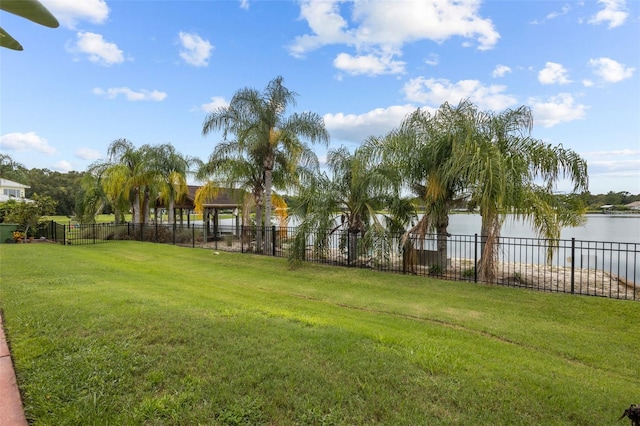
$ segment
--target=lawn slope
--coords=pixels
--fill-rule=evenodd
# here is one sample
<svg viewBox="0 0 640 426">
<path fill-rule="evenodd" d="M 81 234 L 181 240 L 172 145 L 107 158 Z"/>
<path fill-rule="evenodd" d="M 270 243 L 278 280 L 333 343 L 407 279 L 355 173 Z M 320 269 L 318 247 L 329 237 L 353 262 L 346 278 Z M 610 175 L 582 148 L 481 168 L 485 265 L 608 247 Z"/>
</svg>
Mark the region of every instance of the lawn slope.
<svg viewBox="0 0 640 426">
<path fill-rule="evenodd" d="M 133 242 L 117 242 L 91 246 L 63 246 L 51 244 L 0 245 L 0 303 L 29 420 L 36 424 L 271 424 L 283 425 L 376 424 L 613 424 L 629 404 L 640 402 L 640 343 L 639 339 L 640 305 L 636 302 L 554 294 L 310 264 L 291 271 L 283 259 Z"/>
</svg>

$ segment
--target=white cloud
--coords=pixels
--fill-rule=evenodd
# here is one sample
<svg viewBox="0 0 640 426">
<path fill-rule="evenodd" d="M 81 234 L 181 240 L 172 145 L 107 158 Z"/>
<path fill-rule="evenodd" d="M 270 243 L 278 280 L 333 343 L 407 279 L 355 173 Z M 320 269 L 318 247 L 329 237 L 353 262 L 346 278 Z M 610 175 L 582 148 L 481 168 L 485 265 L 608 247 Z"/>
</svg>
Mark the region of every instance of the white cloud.
<svg viewBox="0 0 640 426">
<path fill-rule="evenodd" d="M 582 104 L 576 103 L 572 96 L 567 93 L 562 93 L 552 97 L 546 102 L 537 98 L 530 98 L 528 102 L 533 111 L 534 119 L 536 124 L 540 124 L 544 127 L 551 127 L 560 123 L 584 119 L 586 115 L 586 111 L 588 107 Z"/>
<path fill-rule="evenodd" d="M 76 44 L 74 46 L 68 47 L 68 50 L 73 53 L 79 53 L 88 55 L 88 58 L 91 62 L 106 66 L 124 62 L 124 57 L 123 52 L 119 49 L 115 43 L 108 42 L 103 39 L 102 35 L 89 32 L 78 32 Z"/>
<path fill-rule="evenodd" d="M 357 58 L 370 61 L 372 52 L 391 52 L 391 57 L 382 62 L 395 65 L 381 68 L 386 72 L 403 72 L 405 65 L 393 60 L 393 56 L 401 54 L 401 49 L 404 44 L 422 40 L 430 40 L 440 43 L 452 37 L 456 36 L 475 41 L 480 50 L 492 49 L 500 37 L 495 29 L 491 20 L 479 16 L 480 1 L 463 2 L 451 0 L 405 0 L 395 7 L 389 7 L 389 3 L 380 1 L 302 0 L 300 17 L 308 23 L 311 33 L 296 37 L 289 47 L 290 54 L 296 57 L 302 57 L 307 53 L 326 45 L 341 44 L 354 47 L 356 51 L 350 58 Z M 350 61 L 350 66 L 361 69 Z M 344 61 L 348 57 L 340 57 Z"/>
<path fill-rule="evenodd" d="M 425 63 L 429 65 L 434 66 L 439 64 L 439 55 L 435 54 L 436 53 L 431 53 L 424 61 Z"/>
<path fill-rule="evenodd" d="M 52 168 L 56 171 L 65 173 L 71 171 L 73 168 L 71 164 L 67 161 L 66 160 L 62 160 L 55 163 Z"/>
<path fill-rule="evenodd" d="M 74 30 L 78 21 L 88 21 L 94 24 L 101 24 L 107 21 L 109 13 L 109 8 L 104 0 L 41 0 L 41 3 L 57 18 L 61 25 Z"/>
<path fill-rule="evenodd" d="M 587 160 L 590 175 L 610 176 L 621 177 L 640 177 L 640 150 L 624 149 L 623 150 L 599 151 L 581 153 L 581 156 Z"/>
<path fill-rule="evenodd" d="M 560 11 L 554 11 L 548 14 L 545 18 L 549 20 L 554 19 L 560 16 L 566 15 L 571 9 L 572 8 L 568 5 L 564 5 L 561 9 Z"/>
<path fill-rule="evenodd" d="M 312 0 L 306 0 L 301 2 L 301 6 L 300 18 L 306 20 L 313 34 L 314 35 L 304 35 L 296 37 L 290 48 L 290 53 L 296 57 L 302 57 L 308 52 L 316 49 L 322 46 L 332 44 L 352 44 L 354 39 L 347 29 L 348 25 L 347 21 L 340 15 L 339 1 L 335 0 L 322 1 Z"/>
<path fill-rule="evenodd" d="M 0 136 L 0 148 L 1 148 L 11 151 L 36 151 L 44 154 L 51 155 L 57 151 L 47 143 L 47 139 L 40 137 L 34 132 L 21 133 L 16 132 L 7 134 Z"/>
<path fill-rule="evenodd" d="M 378 108 L 362 114 L 348 114 L 340 113 L 324 115 L 324 122 L 333 139 L 360 143 L 370 136 L 382 136 L 400 125 L 401 121 L 410 113 L 416 110 L 415 106 L 407 104 L 407 105 L 392 106 L 387 108 Z"/>
<path fill-rule="evenodd" d="M 167 97 L 166 93 L 155 90 L 151 91 L 145 90 L 135 91 L 127 87 L 109 88 L 105 90 L 98 87 L 92 90 L 93 94 L 106 97 L 108 99 L 114 99 L 119 95 L 123 95 L 130 101 L 162 101 Z"/>
<path fill-rule="evenodd" d="M 502 77 L 508 73 L 512 73 L 512 69 L 508 66 L 498 64 L 492 73 L 492 75 L 494 78 L 498 77 Z"/>
<path fill-rule="evenodd" d="M 247 0 L 240 0 L 240 8 L 246 10 L 250 9 L 249 8 L 249 1 Z"/>
<path fill-rule="evenodd" d="M 405 62 L 399 61 L 394 61 L 390 55 L 378 56 L 372 54 L 364 55 L 352 56 L 346 53 L 340 53 L 334 60 L 333 64 L 338 69 L 352 75 L 367 74 L 367 75 L 390 74 L 396 74 L 404 72 Z"/>
<path fill-rule="evenodd" d="M 604 5 L 604 8 L 591 18 L 588 22 L 594 24 L 608 23 L 608 28 L 610 29 L 622 25 L 626 20 L 629 14 L 625 9 L 626 4 L 625 0 L 599 0 L 598 3 Z"/>
<path fill-rule="evenodd" d="M 567 78 L 567 71 L 561 64 L 550 62 L 546 62 L 545 68 L 539 71 L 538 75 L 538 79 L 540 83 L 545 84 L 567 84 L 572 81 Z"/>
<path fill-rule="evenodd" d="M 212 112 L 219 108 L 225 107 L 229 106 L 229 102 L 228 102 L 222 97 L 212 97 L 211 102 L 204 104 L 201 105 L 202 110 L 206 112 Z"/>
<path fill-rule="evenodd" d="M 506 86 L 498 85 L 485 86 L 477 80 L 461 80 L 456 83 L 452 83 L 448 80 L 444 79 L 424 79 L 422 76 L 409 81 L 403 88 L 407 100 L 437 107 L 446 102 L 456 105 L 463 99 L 468 99 L 480 108 L 489 110 L 500 111 L 514 105 L 518 101 L 515 97 L 502 93 L 506 90 Z"/>
<path fill-rule="evenodd" d="M 96 160 L 102 157 L 102 156 L 99 152 L 95 150 L 90 148 L 83 147 L 76 150 L 75 155 L 76 157 L 81 159 L 84 160 L 89 160 L 91 161 Z"/>
<path fill-rule="evenodd" d="M 215 47 L 210 42 L 201 38 L 198 34 L 181 32 L 179 34 L 180 44 L 182 48 L 179 54 L 182 59 L 188 64 L 199 67 L 208 65 L 208 60 L 211 54 L 211 50 Z"/>
<path fill-rule="evenodd" d="M 594 82 L 592 80 L 588 79 L 583 79 L 582 84 L 586 87 L 590 87 L 594 86 Z"/>
<path fill-rule="evenodd" d="M 602 57 L 604 58 L 590 59 L 589 63 L 594 69 L 594 73 L 602 78 L 605 82 L 618 82 L 623 80 L 632 76 L 635 68 L 627 67 L 612 59 Z"/>
</svg>

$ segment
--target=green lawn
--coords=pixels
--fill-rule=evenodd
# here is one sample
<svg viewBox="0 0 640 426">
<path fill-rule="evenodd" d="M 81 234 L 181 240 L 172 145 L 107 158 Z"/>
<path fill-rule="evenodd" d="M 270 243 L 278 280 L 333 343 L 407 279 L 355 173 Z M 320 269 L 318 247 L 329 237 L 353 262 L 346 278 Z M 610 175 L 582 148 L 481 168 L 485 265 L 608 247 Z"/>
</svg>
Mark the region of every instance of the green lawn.
<svg viewBox="0 0 640 426">
<path fill-rule="evenodd" d="M 0 245 L 0 302 L 29 421 L 37 425 L 140 424 L 315 425 L 550 424 L 613 425 L 630 403 L 640 403 L 640 304 L 636 302 L 538 292 L 310 264 L 291 271 L 283 259 L 133 242 L 115 242 L 86 246 L 65 246 L 50 244 Z"/>
</svg>

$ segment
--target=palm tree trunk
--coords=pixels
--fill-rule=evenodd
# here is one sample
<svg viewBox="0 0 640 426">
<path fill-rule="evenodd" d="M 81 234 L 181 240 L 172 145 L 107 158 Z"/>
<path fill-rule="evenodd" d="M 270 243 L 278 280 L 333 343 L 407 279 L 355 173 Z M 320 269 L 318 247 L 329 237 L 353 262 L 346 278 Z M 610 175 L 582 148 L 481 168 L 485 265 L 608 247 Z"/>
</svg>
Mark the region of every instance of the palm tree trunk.
<svg viewBox="0 0 640 426">
<path fill-rule="evenodd" d="M 140 213 L 140 197 L 139 190 L 136 188 L 134 191 L 134 196 L 132 206 L 132 220 L 134 224 L 142 223 L 141 222 Z"/>
<path fill-rule="evenodd" d="M 264 253 L 267 254 L 271 252 L 271 238 L 269 238 L 271 230 L 271 209 L 272 175 L 273 159 L 271 156 L 267 156 L 267 159 L 265 159 L 265 174 L 264 178 L 265 182 L 265 193 L 264 197 L 265 215 L 264 226 L 266 231 L 265 234 L 266 237 L 264 241 Z"/>
<path fill-rule="evenodd" d="M 256 225 L 257 229 L 256 238 L 256 251 L 261 252 L 263 248 L 262 244 L 263 242 L 263 233 L 262 210 L 263 198 L 261 194 L 254 194 L 255 198 L 256 206 Z"/>
<path fill-rule="evenodd" d="M 145 186 L 143 200 L 143 206 L 141 210 L 142 212 L 141 222 L 143 223 L 147 223 L 150 215 L 150 188 Z"/>
<path fill-rule="evenodd" d="M 175 222 L 175 203 L 173 194 L 170 194 L 169 198 L 168 213 L 168 223 L 170 224 L 174 224 Z"/>
<path fill-rule="evenodd" d="M 481 256 L 478 267 L 480 280 L 487 283 L 495 282 L 498 273 L 497 262 L 500 235 L 500 231 L 503 220 L 497 213 L 488 213 L 482 216 L 481 239 Z"/>
<path fill-rule="evenodd" d="M 437 242 L 436 246 L 437 250 L 437 257 L 436 264 L 442 273 L 447 270 L 448 264 L 447 260 L 448 254 L 447 248 L 448 232 L 447 230 L 449 222 L 449 217 L 445 214 L 438 222 L 436 231 L 437 233 Z"/>
</svg>

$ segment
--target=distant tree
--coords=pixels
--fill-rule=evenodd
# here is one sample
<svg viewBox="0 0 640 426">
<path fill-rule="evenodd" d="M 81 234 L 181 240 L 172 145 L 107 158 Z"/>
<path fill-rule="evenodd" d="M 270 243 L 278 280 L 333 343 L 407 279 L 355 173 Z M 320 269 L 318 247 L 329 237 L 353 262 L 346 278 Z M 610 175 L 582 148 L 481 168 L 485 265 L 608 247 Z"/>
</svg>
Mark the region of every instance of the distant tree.
<svg viewBox="0 0 640 426">
<path fill-rule="evenodd" d="M 26 184 L 27 179 L 25 166 L 15 161 L 8 155 L 0 153 L 0 178 L 14 181 L 19 183 Z"/>
<path fill-rule="evenodd" d="M 26 174 L 28 179 L 27 184 L 31 187 L 25 191 L 28 199 L 35 193 L 51 197 L 56 203 L 55 215 L 71 216 L 75 216 L 76 197 L 81 188 L 81 183 L 84 172 L 71 171 L 66 173 L 44 169 L 35 168 L 27 171 Z"/>
<path fill-rule="evenodd" d="M 10 200 L 5 204 L 6 212 L 4 219 L 6 223 L 14 223 L 20 225 L 24 231 L 25 237 L 29 235 L 30 230 L 37 227 L 42 217 L 53 214 L 55 210 L 55 202 L 51 197 L 34 194 L 29 201 L 22 201 Z"/>
</svg>

